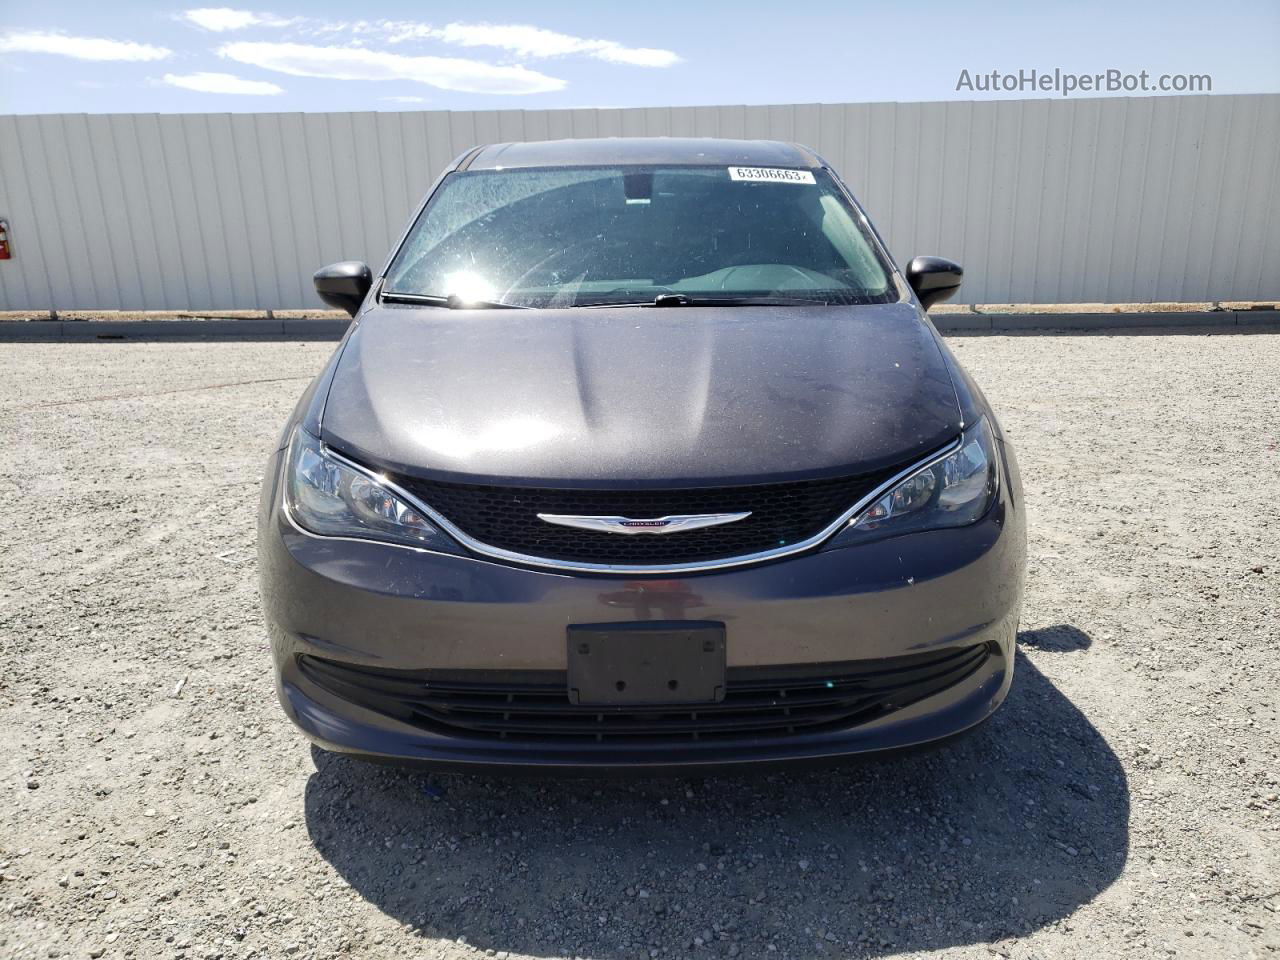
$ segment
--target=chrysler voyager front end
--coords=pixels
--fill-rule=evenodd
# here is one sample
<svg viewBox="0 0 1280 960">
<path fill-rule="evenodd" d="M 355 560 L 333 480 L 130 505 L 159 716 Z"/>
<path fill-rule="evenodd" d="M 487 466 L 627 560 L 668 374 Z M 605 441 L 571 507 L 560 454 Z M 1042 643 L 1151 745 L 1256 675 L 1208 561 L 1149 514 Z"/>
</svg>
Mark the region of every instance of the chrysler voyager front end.
<svg viewBox="0 0 1280 960">
<path fill-rule="evenodd" d="M 1025 564 L 1024 514 L 1015 456 L 993 412 L 922 311 L 960 285 L 960 268 L 946 260 L 919 257 L 901 274 L 847 189 L 818 156 L 797 145 L 758 141 L 616 139 L 488 146 L 467 152 L 439 179 L 381 273 L 348 261 L 316 274 L 320 296 L 354 314 L 347 335 L 286 424 L 264 478 L 259 537 L 262 588 L 281 700 L 291 720 L 324 749 L 457 769 L 702 770 L 759 762 L 827 759 L 934 742 L 973 727 L 996 710 L 1010 687 Z"/>
</svg>

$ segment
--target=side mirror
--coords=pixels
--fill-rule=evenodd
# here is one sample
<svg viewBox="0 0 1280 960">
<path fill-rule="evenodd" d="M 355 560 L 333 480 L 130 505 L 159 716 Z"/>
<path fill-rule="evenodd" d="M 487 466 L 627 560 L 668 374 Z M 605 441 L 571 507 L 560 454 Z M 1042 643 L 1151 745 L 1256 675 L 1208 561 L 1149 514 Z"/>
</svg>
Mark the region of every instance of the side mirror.
<svg viewBox="0 0 1280 960">
<path fill-rule="evenodd" d="M 314 274 L 313 279 L 316 292 L 326 304 L 343 310 L 353 317 L 359 309 L 372 284 L 371 270 L 365 263 L 357 261 L 343 261 L 326 266 Z"/>
<path fill-rule="evenodd" d="M 928 256 L 918 256 L 911 261 L 906 270 L 906 278 L 926 311 L 939 302 L 947 300 L 959 289 L 963 276 L 962 266 L 944 258 Z"/>
</svg>

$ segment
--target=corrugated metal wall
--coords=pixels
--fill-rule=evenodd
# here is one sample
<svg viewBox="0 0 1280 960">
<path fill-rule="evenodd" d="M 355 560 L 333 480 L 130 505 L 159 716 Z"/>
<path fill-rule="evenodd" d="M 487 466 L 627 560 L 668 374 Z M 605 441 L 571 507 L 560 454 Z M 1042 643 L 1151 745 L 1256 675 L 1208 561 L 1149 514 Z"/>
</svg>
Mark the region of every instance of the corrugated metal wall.
<svg viewBox="0 0 1280 960">
<path fill-rule="evenodd" d="M 677 135 L 789 139 L 808 144 L 827 157 L 863 201 L 900 263 L 921 252 L 950 256 L 967 268 L 963 302 L 1028 302 L 1270 300 L 1280 297 L 1280 94 L 1162 98 L 535 111 L 192 115 L 0 116 L 0 217 L 8 218 L 16 258 L 0 262 L 0 309 L 137 309 L 282 308 L 316 305 L 309 274 L 323 263 L 351 258 L 378 264 L 437 171 L 464 149 L 479 142 L 567 137 Z"/>
</svg>

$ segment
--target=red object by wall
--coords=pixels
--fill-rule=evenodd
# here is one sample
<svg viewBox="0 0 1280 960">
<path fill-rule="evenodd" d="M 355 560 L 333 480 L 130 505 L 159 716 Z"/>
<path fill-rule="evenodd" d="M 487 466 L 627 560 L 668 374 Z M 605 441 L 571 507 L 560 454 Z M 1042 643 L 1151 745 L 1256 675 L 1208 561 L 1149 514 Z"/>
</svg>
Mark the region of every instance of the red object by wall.
<svg viewBox="0 0 1280 960">
<path fill-rule="evenodd" d="M 0 219 L 0 260 L 7 260 L 12 258 L 11 250 L 8 238 L 8 225 L 6 220 Z"/>
</svg>

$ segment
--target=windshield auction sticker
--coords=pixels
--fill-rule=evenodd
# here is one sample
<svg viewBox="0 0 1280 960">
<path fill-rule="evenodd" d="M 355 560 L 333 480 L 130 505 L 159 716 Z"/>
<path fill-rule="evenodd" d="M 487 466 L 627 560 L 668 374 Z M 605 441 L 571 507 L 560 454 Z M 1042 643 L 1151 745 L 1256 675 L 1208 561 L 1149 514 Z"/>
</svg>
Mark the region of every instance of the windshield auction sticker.
<svg viewBox="0 0 1280 960">
<path fill-rule="evenodd" d="M 779 168 L 739 167 L 732 166 L 727 169 L 731 180 L 736 181 L 788 183 L 815 185 L 816 181 L 811 171 Z"/>
</svg>

